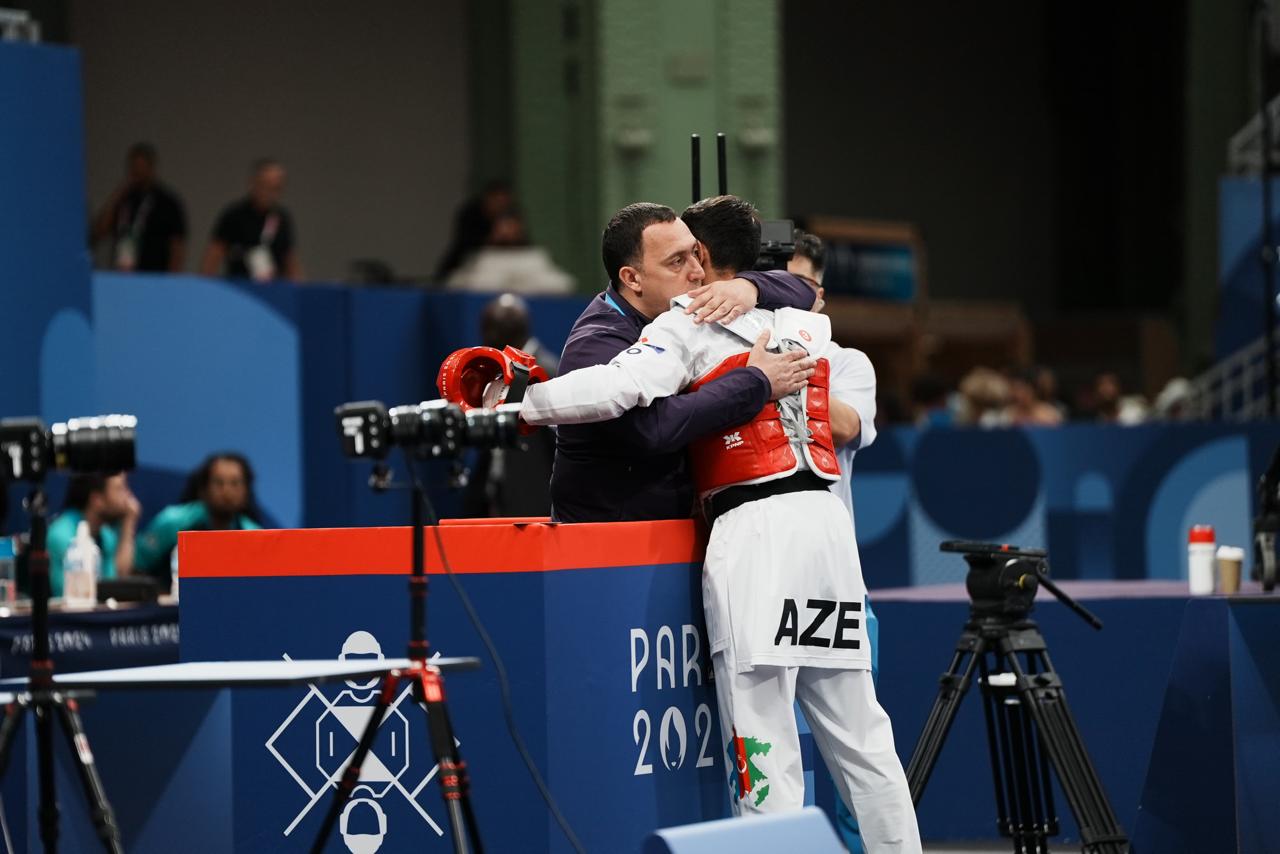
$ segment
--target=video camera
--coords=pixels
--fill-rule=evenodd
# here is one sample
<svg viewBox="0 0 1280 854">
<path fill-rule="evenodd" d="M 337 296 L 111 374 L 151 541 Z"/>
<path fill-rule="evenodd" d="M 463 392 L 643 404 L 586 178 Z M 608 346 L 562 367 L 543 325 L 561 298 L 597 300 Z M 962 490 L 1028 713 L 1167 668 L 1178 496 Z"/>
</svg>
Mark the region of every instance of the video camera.
<svg viewBox="0 0 1280 854">
<path fill-rule="evenodd" d="M 136 440 L 137 418 L 130 415 L 106 415 L 75 419 L 53 424 L 48 430 L 39 418 L 31 417 L 0 419 L 0 457 L 8 462 L 0 467 L 0 481 L 10 478 L 39 484 L 50 471 L 66 471 L 72 473 L 111 473 L 133 469 L 136 463 Z"/>
<path fill-rule="evenodd" d="M 389 409 L 380 401 L 347 402 L 335 408 L 335 416 L 345 455 L 355 458 L 384 459 L 396 445 L 422 457 L 456 457 L 466 448 L 511 448 L 519 446 L 520 438 L 519 404 L 508 404 L 495 409 L 475 408 L 464 411 L 459 405 L 443 400 L 433 400 Z"/>
<path fill-rule="evenodd" d="M 971 610 L 976 617 L 993 617 L 999 619 L 1023 619 L 1032 609 L 1038 589 L 1042 581 L 1047 582 L 1047 552 L 1037 549 L 1023 549 L 1007 545 L 966 541 L 945 541 L 940 546 L 940 551 L 962 554 L 969 566 L 965 584 L 971 601 Z"/>
</svg>

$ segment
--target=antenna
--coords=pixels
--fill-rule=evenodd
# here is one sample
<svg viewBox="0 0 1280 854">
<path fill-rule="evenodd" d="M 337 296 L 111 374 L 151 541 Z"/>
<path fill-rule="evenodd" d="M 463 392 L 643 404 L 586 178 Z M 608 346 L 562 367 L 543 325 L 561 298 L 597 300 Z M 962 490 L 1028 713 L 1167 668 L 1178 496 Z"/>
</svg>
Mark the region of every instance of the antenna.
<svg viewBox="0 0 1280 854">
<path fill-rule="evenodd" d="M 717 132 L 717 159 L 718 163 L 719 195 L 728 195 L 727 177 L 726 135 L 722 132 Z"/>
<path fill-rule="evenodd" d="M 701 199 L 700 180 L 701 167 L 700 162 L 700 135 L 695 133 L 691 135 L 691 156 L 692 178 L 692 202 L 695 203 Z"/>
</svg>

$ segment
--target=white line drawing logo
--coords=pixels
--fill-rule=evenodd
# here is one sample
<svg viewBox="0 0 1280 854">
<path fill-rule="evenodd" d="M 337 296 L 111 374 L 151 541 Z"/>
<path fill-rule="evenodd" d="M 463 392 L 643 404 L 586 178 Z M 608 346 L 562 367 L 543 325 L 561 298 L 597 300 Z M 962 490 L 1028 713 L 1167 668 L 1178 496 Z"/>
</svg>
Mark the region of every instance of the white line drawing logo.
<svg viewBox="0 0 1280 854">
<path fill-rule="evenodd" d="M 287 838 L 326 795 L 332 796 L 374 710 L 380 679 L 375 677 L 366 680 L 344 682 L 347 687 L 331 699 L 316 684 L 308 684 L 308 691 L 265 743 L 266 748 L 308 797 L 308 802 L 282 832 Z M 435 763 L 413 786 L 415 767 L 410 759 L 410 724 L 400 706 L 407 700 L 412 708 L 412 685 L 407 683 L 388 708 L 373 746 L 362 767 L 358 783 L 340 819 L 343 840 L 351 854 L 376 854 L 387 832 L 387 816 L 380 802 L 393 789 L 401 795 L 438 836 L 444 836 L 442 826 L 419 804 L 419 796 L 439 771 Z M 370 632 L 354 630 L 343 643 L 339 660 L 384 659 L 380 644 Z M 301 739 L 302 728 L 314 730 L 314 739 Z M 421 769 L 425 754 L 420 752 L 416 769 Z"/>
</svg>

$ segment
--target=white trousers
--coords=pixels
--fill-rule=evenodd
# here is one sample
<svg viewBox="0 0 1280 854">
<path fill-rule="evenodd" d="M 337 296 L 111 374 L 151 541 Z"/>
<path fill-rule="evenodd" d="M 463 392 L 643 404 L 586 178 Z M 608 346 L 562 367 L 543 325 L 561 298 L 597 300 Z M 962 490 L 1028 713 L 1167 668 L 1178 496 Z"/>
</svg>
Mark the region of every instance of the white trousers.
<svg viewBox="0 0 1280 854">
<path fill-rule="evenodd" d="M 731 647 L 713 656 L 716 691 L 729 771 L 728 779 L 735 815 L 801 809 L 804 803 L 804 776 L 798 729 L 793 704 L 797 700 L 810 726 L 816 744 L 833 777 L 841 797 L 857 817 L 867 854 L 921 854 L 922 850 L 915 813 L 902 767 L 896 753 L 890 719 L 876 700 L 871 673 L 866 670 L 771 666 L 758 666 L 747 672 L 738 672 Z"/>
</svg>

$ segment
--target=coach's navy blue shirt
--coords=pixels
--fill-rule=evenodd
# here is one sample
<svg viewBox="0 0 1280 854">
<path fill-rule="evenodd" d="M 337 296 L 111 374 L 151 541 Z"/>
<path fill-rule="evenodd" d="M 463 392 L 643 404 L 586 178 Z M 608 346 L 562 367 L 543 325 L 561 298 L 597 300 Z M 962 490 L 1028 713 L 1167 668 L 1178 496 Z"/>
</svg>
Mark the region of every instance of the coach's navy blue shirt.
<svg viewBox="0 0 1280 854">
<path fill-rule="evenodd" d="M 550 483 L 553 519 L 560 522 L 632 521 L 689 518 L 695 509 L 695 495 L 685 448 L 695 439 L 751 420 L 770 399 L 770 384 L 762 371 L 751 366 L 734 370 L 691 393 L 662 398 L 608 422 L 558 427 L 554 465 Z M 612 287 L 597 296 L 574 324 L 561 357 L 560 373 L 608 362 L 639 339 L 642 329 L 650 322 Z M 757 285 L 759 307 L 773 309 L 790 306 L 809 310 L 814 301 L 814 293 L 802 279 L 782 271 L 752 272 L 738 274 Z"/>
</svg>

